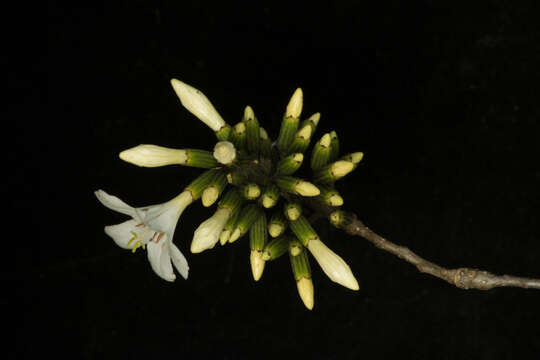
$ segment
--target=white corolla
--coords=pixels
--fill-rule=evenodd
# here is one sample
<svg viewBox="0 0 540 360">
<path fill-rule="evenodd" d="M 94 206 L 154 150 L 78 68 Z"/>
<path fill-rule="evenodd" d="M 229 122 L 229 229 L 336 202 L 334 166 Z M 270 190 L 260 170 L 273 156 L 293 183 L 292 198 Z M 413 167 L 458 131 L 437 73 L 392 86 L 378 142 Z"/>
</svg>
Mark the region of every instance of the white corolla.
<svg viewBox="0 0 540 360">
<path fill-rule="evenodd" d="M 104 190 L 99 190 L 94 193 L 99 201 L 106 207 L 131 217 L 132 219 L 119 224 L 105 227 L 105 233 L 111 237 L 117 245 L 125 249 L 131 249 L 134 253 L 139 246 L 147 250 L 148 259 L 154 272 L 162 278 L 168 281 L 174 281 L 176 277 L 173 271 L 172 263 L 182 276 L 187 280 L 189 268 L 187 261 L 184 256 L 172 241 L 175 228 L 179 218 L 184 210 L 193 200 L 192 194 L 186 190 L 170 201 L 157 205 L 135 208 L 125 203 L 117 197 L 107 194 Z"/>
</svg>

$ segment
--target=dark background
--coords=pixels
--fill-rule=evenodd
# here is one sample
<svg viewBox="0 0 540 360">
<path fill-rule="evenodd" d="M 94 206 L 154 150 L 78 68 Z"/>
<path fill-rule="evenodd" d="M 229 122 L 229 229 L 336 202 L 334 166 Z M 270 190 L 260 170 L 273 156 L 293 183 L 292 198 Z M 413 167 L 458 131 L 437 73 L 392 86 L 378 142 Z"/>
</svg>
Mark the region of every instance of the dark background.
<svg viewBox="0 0 540 360">
<path fill-rule="evenodd" d="M 16 350 L 19 359 L 37 353 L 73 354 L 78 359 L 136 359 L 160 357 L 234 359 L 289 357 L 327 359 L 391 358 L 484 359 L 515 359 L 540 353 L 540 292 L 526 289 L 461 290 L 428 275 L 359 238 L 350 237 L 322 223 L 316 225 L 324 241 L 348 262 L 360 283 L 360 291 L 353 292 L 329 281 L 314 261 L 315 309 L 308 312 L 300 301 L 286 256 L 267 266 L 260 282 L 252 281 L 246 240 L 195 255 L 188 252 L 193 230 L 212 213 L 198 203 L 188 208 L 176 229 L 175 242 L 191 263 L 190 279 L 167 283 L 152 273 L 143 250 L 133 254 L 117 247 L 103 232 L 103 226 L 127 219 L 101 206 L 92 194 L 99 187 L 138 207 L 163 202 L 178 194 L 200 170 L 174 167 L 143 169 L 121 162 L 116 154 L 141 142 L 173 147 L 212 148 L 216 137 L 180 105 L 168 82 L 174 76 L 202 90 L 229 123 L 239 122 L 244 106 L 250 104 L 271 135 L 275 138 L 286 103 L 297 86 L 304 90 L 304 114 L 323 113 L 317 137 L 335 128 L 341 140 L 343 152 L 364 151 L 363 165 L 339 185 L 349 209 L 355 211 L 376 232 L 445 267 L 473 266 L 498 273 L 540 278 L 539 200 L 540 34 L 536 1 L 489 1 L 456 4 L 452 1 L 338 1 L 330 4 L 255 2 L 251 5 L 225 2 L 173 1 L 130 1 L 72 7 L 49 1 L 46 108 L 49 121 L 46 128 L 56 136 L 53 142 L 34 132 L 40 148 L 30 154 L 30 162 L 39 168 L 39 199 L 44 208 L 32 210 L 41 227 L 39 243 L 27 243 L 18 249 L 19 301 L 25 308 L 18 326 Z M 24 177 L 24 168 L 12 175 Z"/>
</svg>

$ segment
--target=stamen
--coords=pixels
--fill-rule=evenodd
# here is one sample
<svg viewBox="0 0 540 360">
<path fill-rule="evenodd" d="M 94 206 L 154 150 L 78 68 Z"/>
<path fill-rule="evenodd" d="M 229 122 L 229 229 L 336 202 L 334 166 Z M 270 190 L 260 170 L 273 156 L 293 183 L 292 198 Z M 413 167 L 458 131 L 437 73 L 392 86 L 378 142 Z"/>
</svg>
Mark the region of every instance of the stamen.
<svg viewBox="0 0 540 360">
<path fill-rule="evenodd" d="M 140 247 L 142 243 L 141 241 L 137 241 L 134 246 L 132 250 L 132 253 L 135 253 L 138 247 Z"/>
<path fill-rule="evenodd" d="M 145 223 L 140 223 L 135 226 L 137 227 L 146 226 L 143 224 Z"/>
<path fill-rule="evenodd" d="M 165 233 L 160 233 L 158 236 L 156 243 L 160 243 L 159 242 L 163 236 L 164 234 Z"/>
<path fill-rule="evenodd" d="M 127 246 L 129 247 L 132 241 L 133 241 L 138 238 L 137 232 L 136 234 L 134 231 L 130 231 L 130 233 L 134 236 L 128 241 Z"/>
</svg>

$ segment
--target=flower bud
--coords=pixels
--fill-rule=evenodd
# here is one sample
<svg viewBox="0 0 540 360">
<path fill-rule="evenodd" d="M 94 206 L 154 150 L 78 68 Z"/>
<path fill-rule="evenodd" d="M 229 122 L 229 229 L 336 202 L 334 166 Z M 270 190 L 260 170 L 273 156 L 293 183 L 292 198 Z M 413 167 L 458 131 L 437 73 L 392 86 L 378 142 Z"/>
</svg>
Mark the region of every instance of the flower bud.
<svg viewBox="0 0 540 360">
<path fill-rule="evenodd" d="M 236 150 L 234 146 L 231 142 L 227 141 L 220 141 L 215 145 L 214 150 L 213 156 L 218 162 L 222 164 L 227 165 L 231 164 L 236 158 Z"/>
<path fill-rule="evenodd" d="M 214 131 L 217 132 L 227 124 L 225 122 L 205 95 L 200 91 L 191 86 L 176 79 L 171 79 L 171 84 L 174 90 L 184 107 Z"/>
</svg>

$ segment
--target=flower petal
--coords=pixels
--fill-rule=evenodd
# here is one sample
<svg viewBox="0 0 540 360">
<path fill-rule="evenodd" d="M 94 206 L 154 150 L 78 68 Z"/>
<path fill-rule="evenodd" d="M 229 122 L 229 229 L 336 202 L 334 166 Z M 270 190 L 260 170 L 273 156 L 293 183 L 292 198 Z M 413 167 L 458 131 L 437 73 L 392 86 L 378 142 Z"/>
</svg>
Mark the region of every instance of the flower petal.
<svg viewBox="0 0 540 360">
<path fill-rule="evenodd" d="M 132 219 L 127 221 L 120 224 L 108 226 L 105 227 L 105 233 L 111 237 L 117 245 L 125 249 L 129 249 L 133 247 L 133 241 L 128 245 L 131 239 L 133 239 L 136 233 L 136 228 L 137 222 Z"/>
<path fill-rule="evenodd" d="M 169 250 L 172 262 L 178 271 L 184 279 L 187 279 L 188 277 L 189 268 L 187 260 L 177 247 L 171 242 L 169 242 Z"/>
<path fill-rule="evenodd" d="M 171 273 L 166 273 L 162 267 L 161 263 L 162 259 L 162 255 L 163 251 L 167 251 L 167 245 L 163 246 L 165 243 L 162 242 L 158 243 L 153 242 L 149 242 L 147 245 L 148 259 L 150 263 L 152 268 L 156 274 L 165 280 L 170 281 L 174 281 L 175 277 L 173 273 L 171 278 Z M 162 241 L 167 240 L 163 239 Z"/>
<path fill-rule="evenodd" d="M 108 194 L 104 191 L 100 189 L 94 192 L 98 200 L 105 206 L 113 210 L 127 215 L 132 217 L 136 217 L 136 212 L 134 208 L 130 206 L 117 197 Z"/>
</svg>

